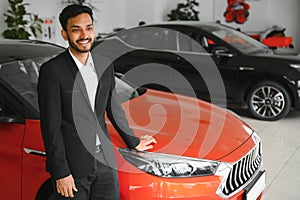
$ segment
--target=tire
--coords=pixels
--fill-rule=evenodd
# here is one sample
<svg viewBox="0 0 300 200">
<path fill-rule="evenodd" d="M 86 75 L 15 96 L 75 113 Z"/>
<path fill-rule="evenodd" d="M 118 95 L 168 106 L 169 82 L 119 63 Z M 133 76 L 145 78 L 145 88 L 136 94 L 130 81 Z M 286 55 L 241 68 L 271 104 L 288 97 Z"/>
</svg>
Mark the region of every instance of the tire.
<svg viewBox="0 0 300 200">
<path fill-rule="evenodd" d="M 54 193 L 52 193 L 48 198 L 47 200 L 56 200 L 56 197 Z"/>
<path fill-rule="evenodd" d="M 247 100 L 248 107 L 250 112 L 255 118 L 263 120 L 272 121 L 278 120 L 286 116 L 290 110 L 291 106 L 291 98 L 286 88 L 276 82 L 272 81 L 264 81 L 255 85 L 250 91 Z"/>
<path fill-rule="evenodd" d="M 42 196 L 37 197 L 36 200 L 57 200 L 56 195 L 54 192 L 49 192 L 51 193 L 47 193 L 40 195 Z"/>
<path fill-rule="evenodd" d="M 54 193 L 52 183 L 50 179 L 49 179 L 43 184 L 42 185 L 37 193 L 37 195 L 35 199 L 36 200 L 56 200 L 57 198 L 56 199 L 56 194 Z"/>
</svg>

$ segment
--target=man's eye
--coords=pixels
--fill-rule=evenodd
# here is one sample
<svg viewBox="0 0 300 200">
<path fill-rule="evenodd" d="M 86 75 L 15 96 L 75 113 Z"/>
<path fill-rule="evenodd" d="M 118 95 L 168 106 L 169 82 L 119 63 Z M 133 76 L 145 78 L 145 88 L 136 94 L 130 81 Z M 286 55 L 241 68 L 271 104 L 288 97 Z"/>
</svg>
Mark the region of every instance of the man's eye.
<svg viewBox="0 0 300 200">
<path fill-rule="evenodd" d="M 74 33 L 80 31 L 77 29 L 72 29 L 73 34 Z"/>
<path fill-rule="evenodd" d="M 93 30 L 93 27 L 88 27 L 87 30 L 89 31 Z"/>
</svg>

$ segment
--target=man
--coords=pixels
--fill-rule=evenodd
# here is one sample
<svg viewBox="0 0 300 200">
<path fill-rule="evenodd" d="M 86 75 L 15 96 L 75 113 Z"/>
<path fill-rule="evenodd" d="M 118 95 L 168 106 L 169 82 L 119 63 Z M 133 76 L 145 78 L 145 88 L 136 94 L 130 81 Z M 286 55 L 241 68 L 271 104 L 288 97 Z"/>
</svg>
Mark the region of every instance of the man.
<svg viewBox="0 0 300 200">
<path fill-rule="evenodd" d="M 58 199 L 67 199 L 71 198 L 83 200 L 119 199 L 119 194 L 116 173 L 114 167 L 112 146 L 107 132 L 104 115 L 106 111 L 108 117 L 128 147 L 140 150 L 146 150 L 153 147 L 150 143 L 156 143 L 155 139 L 150 136 L 135 137 L 133 132 L 129 127 L 123 111 L 118 101 L 114 88 L 115 82 L 113 69 L 111 65 L 105 67 L 101 62 L 107 63 L 104 58 L 91 54 L 90 50 L 94 40 L 94 31 L 92 10 L 86 6 L 76 5 L 70 5 L 63 9 L 59 17 L 62 28 L 62 37 L 69 42 L 69 48 L 64 52 L 46 63 L 41 67 L 38 86 L 39 102 L 41 121 L 41 128 L 47 157 L 46 168 L 50 173 L 56 190 Z"/>
</svg>

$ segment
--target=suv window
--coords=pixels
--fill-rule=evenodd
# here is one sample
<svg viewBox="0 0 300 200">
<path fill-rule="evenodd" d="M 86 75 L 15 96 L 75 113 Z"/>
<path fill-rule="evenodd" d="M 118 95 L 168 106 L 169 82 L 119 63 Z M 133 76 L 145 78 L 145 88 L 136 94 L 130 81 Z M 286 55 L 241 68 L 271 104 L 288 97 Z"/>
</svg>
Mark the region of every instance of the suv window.
<svg viewBox="0 0 300 200">
<path fill-rule="evenodd" d="M 144 48 L 162 49 L 169 50 L 177 50 L 176 33 L 177 32 L 167 29 L 162 28 L 144 27 L 146 28 L 136 29 L 126 32 L 121 32 L 121 33 L 117 35 L 124 41 L 129 44 L 133 46 Z"/>
</svg>

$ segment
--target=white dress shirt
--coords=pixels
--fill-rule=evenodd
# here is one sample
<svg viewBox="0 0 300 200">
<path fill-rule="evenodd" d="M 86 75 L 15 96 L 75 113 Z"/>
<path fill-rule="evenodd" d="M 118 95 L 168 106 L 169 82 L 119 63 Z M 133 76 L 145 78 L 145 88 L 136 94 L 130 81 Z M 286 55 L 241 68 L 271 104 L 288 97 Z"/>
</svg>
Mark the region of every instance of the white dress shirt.
<svg viewBox="0 0 300 200">
<path fill-rule="evenodd" d="M 98 82 L 98 77 L 95 69 L 93 60 L 90 52 L 89 51 L 88 58 L 85 64 L 83 64 L 74 56 L 70 50 L 69 51 L 79 70 L 85 84 L 90 104 L 93 111 L 95 111 L 95 99 L 97 90 Z M 96 135 L 96 145 L 100 145 L 100 141 L 98 135 Z"/>
</svg>

